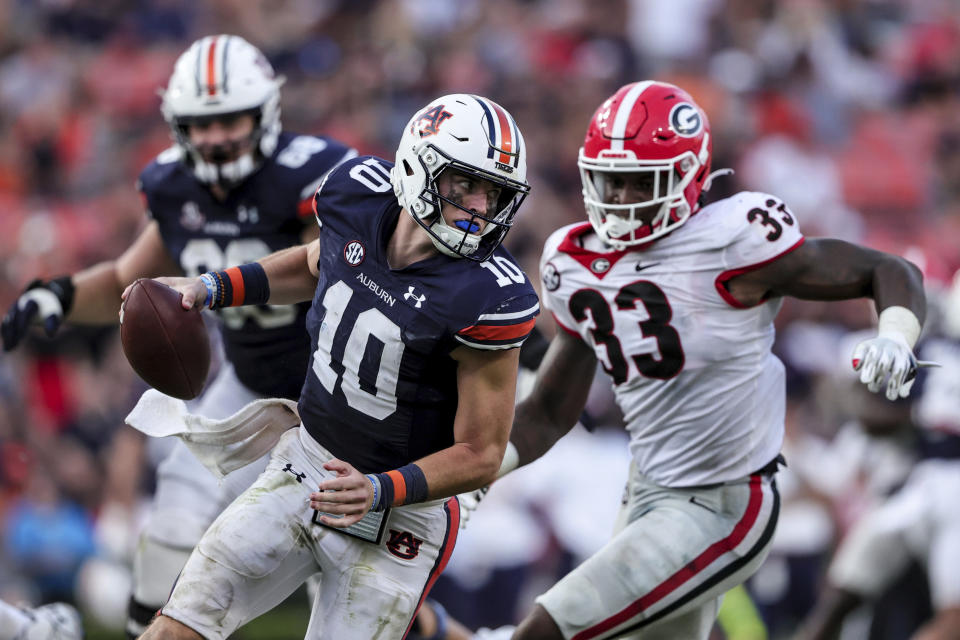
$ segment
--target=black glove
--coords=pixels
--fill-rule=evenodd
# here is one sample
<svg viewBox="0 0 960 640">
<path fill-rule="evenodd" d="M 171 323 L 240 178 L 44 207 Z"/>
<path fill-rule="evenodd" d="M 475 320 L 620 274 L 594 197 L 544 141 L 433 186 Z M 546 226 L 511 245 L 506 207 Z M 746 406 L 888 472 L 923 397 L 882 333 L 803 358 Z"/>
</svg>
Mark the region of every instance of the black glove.
<svg viewBox="0 0 960 640">
<path fill-rule="evenodd" d="M 53 337 L 72 305 L 74 294 L 74 287 L 70 276 L 63 276 L 46 282 L 38 279 L 31 282 L 7 312 L 0 326 L 4 350 L 9 351 L 16 347 L 26 334 L 30 325 L 41 322 L 47 335 Z"/>
</svg>

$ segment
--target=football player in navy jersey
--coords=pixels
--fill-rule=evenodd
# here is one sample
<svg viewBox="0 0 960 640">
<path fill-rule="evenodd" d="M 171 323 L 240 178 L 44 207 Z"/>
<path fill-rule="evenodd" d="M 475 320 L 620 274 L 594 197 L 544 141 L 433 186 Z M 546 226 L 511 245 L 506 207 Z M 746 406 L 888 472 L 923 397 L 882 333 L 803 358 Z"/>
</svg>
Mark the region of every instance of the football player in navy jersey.
<svg viewBox="0 0 960 640">
<path fill-rule="evenodd" d="M 265 473 L 211 525 L 184 568 L 168 601 L 143 638 L 222 638 L 280 602 L 310 575 L 320 571 L 321 581 L 306 637 L 362 640 L 405 637 L 433 581 L 443 569 L 455 543 L 460 511 L 454 495 L 488 484 L 500 468 L 512 418 L 520 346 L 533 328 L 540 304 L 532 286 L 501 243 L 529 189 L 526 179 L 526 148 L 515 121 L 502 107 L 483 97 L 455 93 L 435 100 L 413 116 L 403 133 L 394 163 L 371 156 L 343 162 L 324 179 L 314 201 L 321 237 L 307 246 L 283 250 L 255 263 L 190 278 L 160 279 L 182 292 L 184 307 L 313 301 L 307 320 L 313 354 L 298 406 L 302 425 L 280 435 Z"/>
<path fill-rule="evenodd" d="M 121 256 L 71 275 L 32 283 L 8 312 L 1 329 L 5 350 L 14 348 L 34 322 L 42 324 L 51 335 L 63 321 L 85 324 L 116 324 L 122 289 L 137 278 L 183 273 L 191 275 L 257 259 L 314 237 L 312 197 L 323 176 L 337 164 L 357 153 L 333 139 L 282 132 L 280 121 L 280 88 L 282 83 L 260 51 L 239 36 L 217 35 L 196 40 L 178 59 L 162 100 L 162 112 L 176 143 L 143 169 L 138 182 L 150 220 L 135 242 Z M 128 632 L 137 635 L 164 602 L 188 554 L 215 516 L 258 475 L 256 464 L 229 476 L 221 485 L 180 443 L 160 465 L 154 506 L 137 551 Z M 212 418 L 228 416 L 253 399 L 265 396 L 297 399 L 306 372 L 310 345 L 305 326 L 308 303 L 224 309 L 220 314 L 226 362 L 201 399 L 196 412 Z"/>
</svg>

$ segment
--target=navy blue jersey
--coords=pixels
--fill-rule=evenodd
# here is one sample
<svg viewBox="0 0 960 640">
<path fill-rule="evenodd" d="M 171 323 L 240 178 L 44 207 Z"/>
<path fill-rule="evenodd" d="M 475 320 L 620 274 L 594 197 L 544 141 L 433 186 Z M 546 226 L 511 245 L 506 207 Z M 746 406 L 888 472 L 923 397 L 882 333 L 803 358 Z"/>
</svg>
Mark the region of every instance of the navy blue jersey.
<svg viewBox="0 0 960 640">
<path fill-rule="evenodd" d="M 275 154 L 242 183 L 230 191 L 225 201 L 218 201 L 180 160 L 179 148 L 172 148 L 162 153 L 142 171 L 137 184 L 145 199 L 149 215 L 157 221 L 166 248 L 188 276 L 255 261 L 275 251 L 299 244 L 304 225 L 312 222 L 312 197 L 324 174 L 353 151 L 331 139 L 282 133 Z M 309 304 L 298 305 L 268 305 L 228 308 L 220 311 L 226 357 L 234 366 L 239 379 L 250 389 L 264 396 L 298 398 L 308 359 L 309 340 L 305 328 L 305 317 Z"/>
<path fill-rule="evenodd" d="M 309 433 L 333 454 L 366 473 L 390 470 L 452 445 L 454 419 L 457 408 L 457 364 L 449 353 L 464 344 L 477 349 L 518 348 L 533 329 L 539 309 L 537 294 L 510 254 L 500 246 L 486 263 L 437 255 L 398 270 L 388 267 L 386 245 L 402 213 L 388 177 L 392 162 L 365 156 L 344 163 L 330 174 L 316 196 L 321 248 L 318 288 L 306 322 L 311 339 L 312 356 L 299 405 L 301 418 Z"/>
</svg>

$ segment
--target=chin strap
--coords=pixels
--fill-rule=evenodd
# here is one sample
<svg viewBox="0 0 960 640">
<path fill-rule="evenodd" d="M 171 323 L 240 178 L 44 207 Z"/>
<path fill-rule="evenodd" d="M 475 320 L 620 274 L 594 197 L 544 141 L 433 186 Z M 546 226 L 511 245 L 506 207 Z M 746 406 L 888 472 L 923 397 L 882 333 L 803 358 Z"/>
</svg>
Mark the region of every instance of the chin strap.
<svg viewBox="0 0 960 640">
<path fill-rule="evenodd" d="M 710 190 L 714 178 L 723 176 L 732 175 L 735 173 L 733 169 L 729 168 L 723 168 L 710 173 L 705 181 L 701 192 L 706 192 Z"/>
</svg>

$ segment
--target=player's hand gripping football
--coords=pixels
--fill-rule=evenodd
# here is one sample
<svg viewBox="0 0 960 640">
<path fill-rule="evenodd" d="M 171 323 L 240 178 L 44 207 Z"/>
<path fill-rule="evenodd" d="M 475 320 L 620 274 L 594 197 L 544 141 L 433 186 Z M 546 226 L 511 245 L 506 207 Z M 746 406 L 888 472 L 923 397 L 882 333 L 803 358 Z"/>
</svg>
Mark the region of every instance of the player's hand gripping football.
<svg viewBox="0 0 960 640">
<path fill-rule="evenodd" d="M 323 464 L 323 468 L 336 473 L 336 477 L 319 483 L 318 490 L 310 494 L 310 507 L 315 510 L 336 516 L 344 516 L 340 518 L 321 515 L 319 520 L 325 525 L 337 528 L 345 528 L 361 520 L 372 507 L 374 498 L 373 487 L 370 480 L 350 464 L 337 459 L 333 459 Z"/>
<path fill-rule="evenodd" d="M 935 363 L 917 360 L 907 342 L 895 334 L 889 337 L 879 336 L 860 342 L 854 349 L 852 362 L 854 370 L 860 372 L 860 381 L 865 384 L 870 391 L 875 393 L 880 391 L 886 382 L 886 397 L 891 401 L 908 396 L 913 385 L 919 367 L 939 366 Z"/>
<path fill-rule="evenodd" d="M 158 282 L 172 288 L 182 294 L 181 304 L 186 309 L 190 309 L 194 307 L 202 306 L 205 300 L 207 293 L 206 285 L 197 277 L 186 278 L 182 277 L 161 277 L 154 279 Z M 121 296 L 122 300 L 126 300 L 134 284 L 132 283 L 126 287 Z"/>
<path fill-rule="evenodd" d="M 32 281 L 9 309 L 0 326 L 4 350 L 9 351 L 16 347 L 26 334 L 32 324 L 42 324 L 47 335 L 51 337 L 56 333 L 69 307 L 73 292 L 69 276 L 45 282 L 38 279 Z"/>
</svg>

